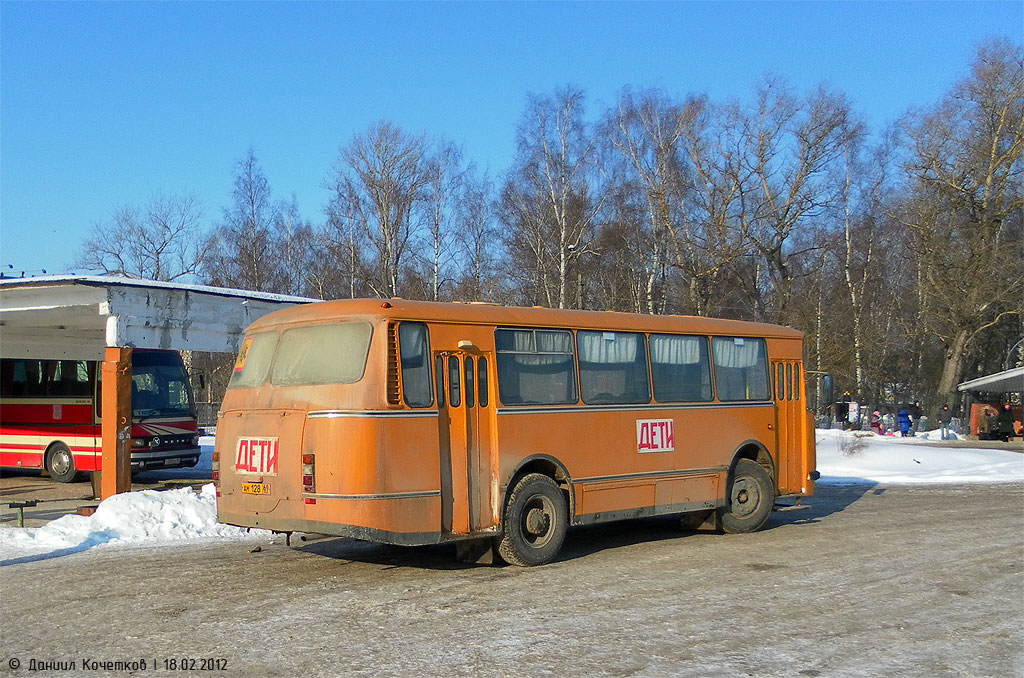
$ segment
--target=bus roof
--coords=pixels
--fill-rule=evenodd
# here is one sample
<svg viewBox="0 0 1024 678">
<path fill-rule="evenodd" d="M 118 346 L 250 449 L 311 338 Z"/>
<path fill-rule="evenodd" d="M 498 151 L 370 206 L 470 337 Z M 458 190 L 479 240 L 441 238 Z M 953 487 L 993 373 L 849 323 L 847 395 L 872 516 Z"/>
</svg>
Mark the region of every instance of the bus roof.
<svg viewBox="0 0 1024 678">
<path fill-rule="evenodd" d="M 335 320 L 351 317 L 376 318 L 506 326 L 526 326 L 707 334 L 717 334 L 800 339 L 804 333 L 792 328 L 772 324 L 692 316 L 640 314 L 606 311 L 567 310 L 542 307 L 517 307 L 475 302 L 465 303 L 452 303 L 417 301 L 398 299 L 352 299 L 313 303 L 275 311 L 258 319 L 249 326 L 247 333 L 279 326 Z"/>
</svg>

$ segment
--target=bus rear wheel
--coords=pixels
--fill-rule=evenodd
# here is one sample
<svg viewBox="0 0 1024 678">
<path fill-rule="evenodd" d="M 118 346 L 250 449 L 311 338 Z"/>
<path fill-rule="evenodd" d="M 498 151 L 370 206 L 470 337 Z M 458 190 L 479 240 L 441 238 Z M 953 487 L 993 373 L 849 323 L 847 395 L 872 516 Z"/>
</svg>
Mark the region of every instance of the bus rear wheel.
<svg viewBox="0 0 1024 678">
<path fill-rule="evenodd" d="M 769 517 L 774 504 L 774 491 L 771 478 L 761 465 L 748 459 L 739 459 L 734 469 L 729 482 L 726 507 L 719 509 L 721 528 L 725 533 L 743 533 L 755 531 L 762 527 Z"/>
<path fill-rule="evenodd" d="M 503 535 L 498 539 L 498 554 L 509 564 L 523 567 L 541 565 L 551 561 L 560 550 L 567 530 L 567 507 L 561 491 L 552 479 L 542 474 L 534 473 L 523 477 L 515 484 L 506 506 Z"/>
<path fill-rule="evenodd" d="M 73 456 L 69 448 L 62 443 L 54 443 L 47 453 L 45 463 L 45 468 L 50 477 L 56 481 L 64 483 L 72 482 L 77 477 L 77 469 L 75 468 Z"/>
</svg>

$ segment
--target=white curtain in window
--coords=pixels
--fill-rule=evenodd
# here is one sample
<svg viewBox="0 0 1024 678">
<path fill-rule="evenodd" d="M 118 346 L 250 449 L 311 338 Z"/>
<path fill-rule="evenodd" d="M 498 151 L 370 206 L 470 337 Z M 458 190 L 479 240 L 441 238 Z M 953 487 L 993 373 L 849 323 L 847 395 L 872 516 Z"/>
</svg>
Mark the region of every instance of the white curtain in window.
<svg viewBox="0 0 1024 678">
<path fill-rule="evenodd" d="M 717 366 L 728 368 L 749 368 L 758 364 L 760 356 L 761 342 L 756 340 L 737 338 L 714 338 L 713 345 L 714 361 Z"/>
<path fill-rule="evenodd" d="M 605 364 L 632 363 L 636 361 L 638 346 L 638 336 L 634 334 L 607 332 L 581 332 L 577 334 L 579 358 L 581 362 Z"/>
<path fill-rule="evenodd" d="M 668 364 L 697 364 L 700 360 L 700 343 L 704 340 L 698 337 L 682 336 L 651 336 L 650 343 L 651 361 L 655 363 Z"/>
<path fill-rule="evenodd" d="M 571 335 L 567 332 L 536 331 L 536 350 L 539 352 L 571 353 Z M 519 338 L 517 335 L 517 349 Z"/>
</svg>

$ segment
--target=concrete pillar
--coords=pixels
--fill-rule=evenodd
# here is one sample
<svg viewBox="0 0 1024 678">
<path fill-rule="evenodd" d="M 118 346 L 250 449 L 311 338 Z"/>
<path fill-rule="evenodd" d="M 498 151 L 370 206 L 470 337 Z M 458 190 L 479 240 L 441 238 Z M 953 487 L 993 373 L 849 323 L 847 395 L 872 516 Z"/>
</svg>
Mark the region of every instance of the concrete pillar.
<svg viewBox="0 0 1024 678">
<path fill-rule="evenodd" d="M 101 498 L 105 499 L 115 494 L 131 490 L 131 478 L 130 455 L 132 419 L 131 402 L 131 361 L 132 349 L 107 347 L 105 351 L 105 358 L 102 364 L 101 421 L 102 448 L 100 489 Z"/>
</svg>

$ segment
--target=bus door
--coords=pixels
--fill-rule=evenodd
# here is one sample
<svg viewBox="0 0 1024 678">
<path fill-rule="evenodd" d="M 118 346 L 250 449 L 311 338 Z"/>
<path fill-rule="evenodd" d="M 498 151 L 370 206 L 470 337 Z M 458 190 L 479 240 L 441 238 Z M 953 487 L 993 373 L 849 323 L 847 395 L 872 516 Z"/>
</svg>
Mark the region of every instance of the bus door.
<svg viewBox="0 0 1024 678">
<path fill-rule="evenodd" d="M 490 412 L 494 406 L 489 391 L 489 365 L 493 362 L 488 354 L 458 350 L 435 352 L 435 375 L 438 398 L 442 473 L 442 530 L 457 534 L 466 534 L 491 527 L 495 524 L 492 486 L 494 477 L 490 447 Z"/>
<path fill-rule="evenodd" d="M 802 483 L 798 451 L 803 443 L 805 409 L 800 366 L 799 361 L 780 361 L 773 364 L 775 388 L 774 398 L 776 402 L 778 444 L 777 463 L 778 484 L 781 490 L 799 491 Z"/>
</svg>

